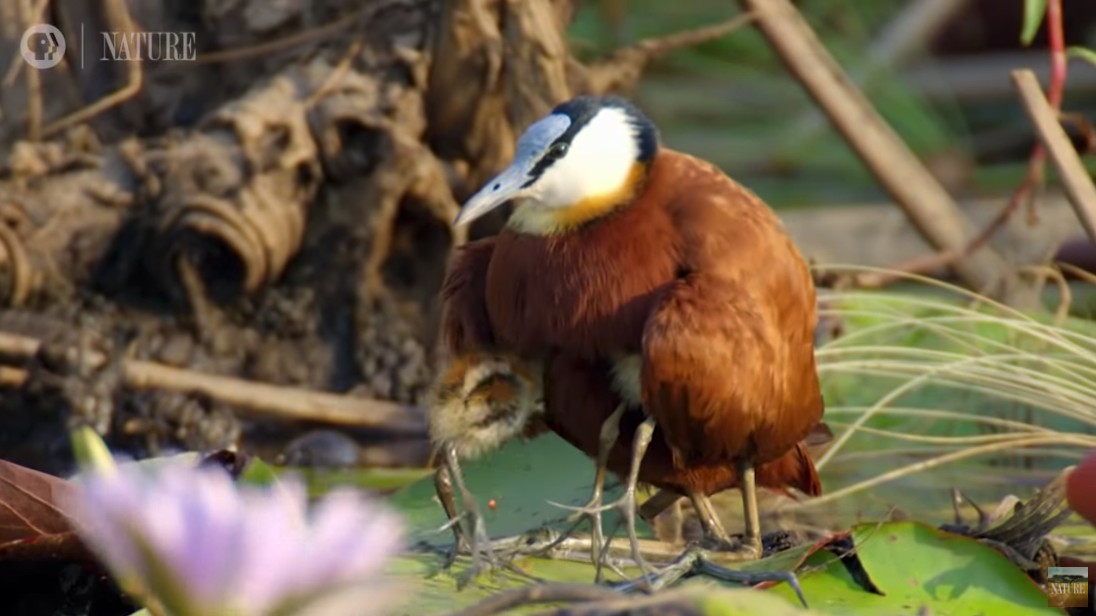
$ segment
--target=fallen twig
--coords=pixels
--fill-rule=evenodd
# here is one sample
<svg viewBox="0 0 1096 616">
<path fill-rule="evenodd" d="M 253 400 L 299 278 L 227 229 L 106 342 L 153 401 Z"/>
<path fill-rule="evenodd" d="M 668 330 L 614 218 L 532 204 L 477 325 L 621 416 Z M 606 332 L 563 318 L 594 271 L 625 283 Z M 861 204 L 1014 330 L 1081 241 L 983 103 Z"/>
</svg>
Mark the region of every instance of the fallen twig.
<svg viewBox="0 0 1096 616">
<path fill-rule="evenodd" d="M 425 416 L 419 409 L 392 402 L 339 395 L 255 382 L 231 377 L 207 374 L 146 361 L 127 359 L 121 361 L 125 385 L 138 389 L 160 389 L 185 393 L 199 392 L 226 404 L 257 413 L 289 420 L 313 421 L 382 429 L 419 436 L 425 434 Z M 32 363 L 41 345 L 33 338 L 0 332 L 0 361 L 26 366 Z M 108 359 L 102 354 L 89 349 L 85 355 L 87 363 L 94 367 L 104 365 Z M 5 381 L 17 382 L 11 369 L 5 372 Z"/>
<path fill-rule="evenodd" d="M 942 251 L 963 251 L 970 242 L 970 224 L 941 185 L 886 123 L 848 77 L 789 0 L 739 0 L 739 4 L 758 13 L 758 25 L 773 48 L 858 155 L 930 244 Z M 953 267 L 970 287 L 978 289 L 1000 289 L 1000 283 L 1010 280 L 1007 263 L 995 251 L 984 249 L 956 260 Z M 1028 306 L 1037 305 L 1038 297 L 1033 288 L 1023 283 L 1006 287 L 1011 303 Z"/>
<path fill-rule="evenodd" d="M 1070 140 L 1061 126 L 1055 109 L 1048 103 L 1036 78 L 1031 71 L 1019 70 L 1012 73 L 1013 81 L 1019 91 L 1026 110 L 1042 143 L 1055 165 L 1070 202 L 1090 238 L 1096 241 L 1096 189 Z"/>
</svg>

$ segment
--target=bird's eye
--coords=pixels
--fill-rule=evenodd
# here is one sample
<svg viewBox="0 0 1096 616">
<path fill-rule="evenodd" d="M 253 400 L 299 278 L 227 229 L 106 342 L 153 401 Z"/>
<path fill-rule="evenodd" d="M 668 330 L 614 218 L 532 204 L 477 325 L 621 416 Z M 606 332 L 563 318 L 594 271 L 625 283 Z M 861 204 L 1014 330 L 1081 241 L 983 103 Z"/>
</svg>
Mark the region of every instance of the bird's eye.
<svg viewBox="0 0 1096 616">
<path fill-rule="evenodd" d="M 557 142 L 550 147 L 548 151 L 548 156 L 552 158 L 560 158 L 567 152 L 568 148 L 568 143 L 564 142 Z"/>
</svg>

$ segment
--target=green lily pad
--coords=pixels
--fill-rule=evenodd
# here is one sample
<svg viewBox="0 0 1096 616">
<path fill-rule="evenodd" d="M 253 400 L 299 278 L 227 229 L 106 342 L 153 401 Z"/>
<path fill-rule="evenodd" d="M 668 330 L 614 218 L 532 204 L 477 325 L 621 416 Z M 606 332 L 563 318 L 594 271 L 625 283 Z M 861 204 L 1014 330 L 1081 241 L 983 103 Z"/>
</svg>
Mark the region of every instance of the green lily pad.
<svg viewBox="0 0 1096 616">
<path fill-rule="evenodd" d="M 626 613 L 632 616 L 662 616 L 666 614 L 689 616 L 823 616 L 823 612 L 806 610 L 774 594 L 742 589 L 725 588 L 705 581 L 690 581 L 679 588 L 662 592 L 650 597 L 641 595 L 622 595 L 603 610 L 592 610 L 594 604 L 583 603 L 583 613 L 601 616 L 617 615 Z M 502 589 L 481 588 L 471 589 L 461 596 L 453 597 L 433 587 L 432 579 L 428 579 L 417 588 L 414 600 L 393 612 L 393 616 L 434 615 L 451 613 L 468 607 L 491 597 Z M 558 602 L 529 604 L 504 611 L 506 615 L 536 614 L 564 616 L 568 604 Z M 411 572 L 415 567 L 414 563 L 404 562 L 393 568 Z"/>
<path fill-rule="evenodd" d="M 772 593 L 758 592 L 746 589 L 731 589 L 715 586 L 709 583 L 697 584 L 695 588 L 682 588 L 680 593 L 668 594 L 660 599 L 660 604 L 670 603 L 686 606 L 695 606 L 698 614 L 706 616 L 823 616 L 823 612 L 804 609 L 798 605 L 778 597 Z M 651 611 L 653 615 L 666 612 Z"/>
<path fill-rule="evenodd" d="M 933 616 L 974 616 L 984 614 L 1007 614 L 1011 616 L 1060 615 L 1064 611 L 1049 606 L 1045 593 L 1009 560 L 995 550 L 973 539 L 939 530 L 923 523 L 907 521 L 858 525 L 851 534 L 865 572 L 885 596 L 873 594 L 856 581 L 834 553 L 820 548 L 822 544 L 803 546 L 738 568 L 750 570 L 772 570 L 795 568 L 811 610 L 800 609 L 793 590 L 785 583 L 772 584 L 766 589 L 743 590 L 739 585 L 701 578 L 679 585 L 680 590 L 690 589 L 688 608 L 674 614 L 761 614 L 766 613 L 815 615 L 900 616 L 921 614 L 926 607 Z M 395 576 L 416 579 L 416 592 L 399 614 L 440 614 L 473 605 L 501 591 L 530 584 L 530 580 L 508 570 L 481 577 L 463 590 L 456 591 L 456 579 L 465 572 L 468 560 L 460 559 L 448 573 L 440 571 L 440 556 L 421 554 L 397 558 L 388 570 Z M 522 571 L 549 582 L 590 583 L 593 568 L 587 563 L 527 557 L 514 562 Z M 528 605 L 506 613 L 521 614 L 550 613 L 549 605 Z M 749 595 L 781 597 L 776 604 Z"/>
<path fill-rule="evenodd" d="M 438 554 L 408 554 L 395 559 L 388 569 L 388 573 L 401 578 L 415 580 L 416 588 L 414 595 L 398 614 L 441 614 L 468 607 L 504 591 L 526 586 L 540 580 L 552 583 L 591 584 L 594 577 L 593 567 L 588 562 L 537 557 L 520 557 L 511 562 L 518 571 L 504 569 L 482 574 L 461 590 L 457 589 L 458 581 L 467 576 L 470 560 L 465 557 L 458 558 L 450 570 L 442 570 L 443 557 Z M 800 566 L 809 555 L 820 550 L 825 542 L 790 549 L 763 560 L 728 566 L 738 569 L 756 571 L 790 570 Z M 681 583 L 678 588 L 688 590 L 691 597 L 713 592 L 717 598 L 729 588 L 703 578 L 698 578 Z M 544 604 L 519 607 L 507 614 L 541 614 L 548 609 Z M 642 574 L 637 567 L 623 567 L 623 573 L 632 579 Z M 761 601 L 760 607 L 784 604 L 785 599 Z M 610 582 L 621 581 L 620 577 L 607 570 L 604 577 Z M 730 605 L 738 605 L 743 599 L 735 599 Z M 766 594 L 758 590 L 750 593 L 758 595 Z M 736 612 L 706 612 L 702 613 L 732 613 Z M 799 602 L 793 595 L 790 601 Z"/>
<path fill-rule="evenodd" d="M 811 609 L 828 614 L 868 616 L 894 616 L 919 614 L 926 607 L 933 616 L 972 616 L 990 614 L 1008 614 L 1012 616 L 1026 616 L 1062 614 L 1062 610 L 1049 606 L 1047 597 L 1037 584 L 999 552 L 971 538 L 942 531 L 921 522 L 904 521 L 879 524 L 862 524 L 853 529 L 853 537 L 862 566 L 885 597 L 869 593 L 856 583 L 843 565 L 829 552 L 818 552 L 808 557 L 798 576 Z M 784 583 L 767 590 L 791 600 L 795 599 L 794 592 Z"/>
<path fill-rule="evenodd" d="M 487 531 L 493 537 L 513 536 L 544 527 L 563 529 L 570 525 L 564 521 L 572 512 L 553 505 L 549 501 L 566 505 L 581 506 L 588 502 L 592 492 L 595 464 L 581 452 L 553 433 L 528 441 L 512 441 L 493 453 L 464 465 L 465 482 L 485 519 Z M 433 477 L 429 476 L 391 496 L 389 502 L 404 513 L 413 541 L 424 541 L 437 545 L 453 543 L 450 531 L 437 532 L 448 521 L 437 498 Z M 619 484 L 610 479 L 607 483 L 604 500 L 607 504 L 620 496 Z M 602 516 L 607 532 L 617 519 L 611 512 Z M 640 536 L 653 537 L 650 529 L 640 521 L 637 525 Z M 487 504 L 493 500 L 496 506 L 490 509 Z"/>
<path fill-rule="evenodd" d="M 459 557 L 449 570 L 442 570 L 444 556 L 436 553 L 406 554 L 395 559 L 388 569 L 389 574 L 414 581 L 416 592 L 399 614 L 442 614 L 474 605 L 500 592 L 519 588 L 541 581 L 553 583 L 591 584 L 594 578 L 594 568 L 584 560 L 568 560 L 525 556 L 512 561 L 515 570 L 503 569 L 481 574 L 460 590 L 457 585 L 468 578 L 470 558 Z M 803 545 L 781 552 L 762 560 L 723 565 L 729 568 L 747 571 L 787 571 L 796 569 L 811 555 L 823 549 L 830 541 L 825 539 L 814 544 Z M 742 589 L 738 584 L 720 585 L 701 577 L 679 583 L 678 588 L 691 588 L 695 593 L 698 583 L 703 589 L 720 593 L 729 588 Z M 549 608 L 541 604 L 520 607 L 506 613 L 521 614 L 545 613 Z M 637 566 L 622 566 L 622 573 L 629 579 L 637 578 L 641 573 Z M 604 573 L 607 582 L 616 582 L 624 579 L 607 569 Z M 772 606 L 773 602 L 761 602 L 758 608 Z M 736 599 L 728 605 L 739 605 L 742 599 Z M 737 613 L 721 611 L 696 613 Z M 762 594 L 760 587 L 752 594 Z M 710 605 L 723 605 L 719 600 Z M 791 600 L 798 604 L 798 600 L 793 596 Z M 693 605 L 707 605 L 705 601 Z M 776 603 L 783 604 L 785 600 L 781 599 Z M 629 598 L 621 594 L 621 600 Z M 748 614 L 767 612 L 744 612 Z"/>
<path fill-rule="evenodd" d="M 415 588 L 408 602 L 395 611 L 393 616 L 403 616 L 444 614 L 476 604 L 505 590 L 535 583 L 532 579 L 507 570 L 500 570 L 479 576 L 460 591 L 456 589 L 458 579 L 466 573 L 470 563 L 468 558 L 459 558 L 449 571 L 442 571 L 442 557 L 435 554 L 414 554 L 396 558 L 388 569 L 389 574 L 405 579 L 415 580 Z M 530 575 L 550 582 L 566 582 L 588 584 L 593 580 L 593 567 L 587 563 L 539 558 L 522 558 L 514 561 L 514 565 Z M 534 614 L 548 610 L 544 604 L 514 609 L 506 614 Z"/>
</svg>

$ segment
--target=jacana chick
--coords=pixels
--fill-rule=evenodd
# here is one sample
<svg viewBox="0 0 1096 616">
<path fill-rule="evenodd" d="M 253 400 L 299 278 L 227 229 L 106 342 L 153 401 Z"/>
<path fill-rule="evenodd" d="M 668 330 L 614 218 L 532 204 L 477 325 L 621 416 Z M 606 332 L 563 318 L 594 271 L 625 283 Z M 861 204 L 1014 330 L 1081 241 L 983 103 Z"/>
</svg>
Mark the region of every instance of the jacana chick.
<svg viewBox="0 0 1096 616">
<path fill-rule="evenodd" d="M 542 369 L 539 362 L 501 354 L 474 353 L 457 357 L 447 366 L 431 389 L 428 401 L 428 426 L 431 440 L 443 459 L 435 478 L 439 498 L 453 526 L 458 550 L 466 546 L 474 556 L 473 570 L 478 569 L 480 556 L 490 549 L 482 514 L 464 483 L 461 462 L 479 458 L 495 450 L 514 438 L 531 438 L 547 430 L 542 421 L 544 409 L 542 379 Z M 460 493 L 472 532 L 471 540 L 461 532 L 450 483 L 455 483 Z"/>
</svg>

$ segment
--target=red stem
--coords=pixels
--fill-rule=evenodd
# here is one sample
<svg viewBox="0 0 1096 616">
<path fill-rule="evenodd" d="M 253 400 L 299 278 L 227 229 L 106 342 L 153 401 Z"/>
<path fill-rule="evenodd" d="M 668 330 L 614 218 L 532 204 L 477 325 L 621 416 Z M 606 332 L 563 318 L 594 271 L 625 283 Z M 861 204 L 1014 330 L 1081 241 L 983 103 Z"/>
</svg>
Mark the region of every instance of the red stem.
<svg viewBox="0 0 1096 616">
<path fill-rule="evenodd" d="M 1047 21 L 1049 41 L 1051 56 L 1051 72 L 1047 98 L 1050 105 L 1056 111 L 1060 111 L 1067 74 L 1067 59 L 1065 47 L 1061 0 L 1049 0 L 1047 6 Z"/>
<path fill-rule="evenodd" d="M 1067 60 L 1065 47 L 1061 0 L 1048 0 L 1046 11 L 1046 19 L 1051 59 L 1051 70 L 1047 96 L 1049 104 L 1056 112 L 1060 111 L 1067 74 Z M 1013 194 L 1001 218 L 1002 223 L 1010 217 L 1028 197 L 1035 185 L 1043 182 L 1045 167 L 1046 153 L 1041 143 L 1037 142 L 1031 154 L 1023 182 Z M 1033 199 L 1029 202 L 1028 221 L 1030 225 L 1038 222 Z"/>
</svg>

